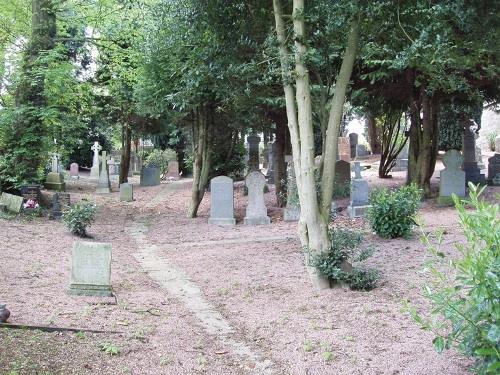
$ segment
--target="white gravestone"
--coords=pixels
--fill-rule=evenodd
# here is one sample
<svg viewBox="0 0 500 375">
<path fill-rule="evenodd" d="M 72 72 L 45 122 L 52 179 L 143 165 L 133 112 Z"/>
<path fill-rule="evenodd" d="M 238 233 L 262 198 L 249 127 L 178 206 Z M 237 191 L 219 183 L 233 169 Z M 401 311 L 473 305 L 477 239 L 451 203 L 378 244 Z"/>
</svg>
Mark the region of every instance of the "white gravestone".
<svg viewBox="0 0 500 375">
<path fill-rule="evenodd" d="M 443 158 L 443 164 L 445 165 L 445 169 L 440 172 L 440 191 L 439 196 L 442 203 L 451 198 L 452 194 L 462 197 L 465 196 L 465 188 L 466 174 L 461 168 L 464 158 L 458 150 L 448 150 Z"/>
<path fill-rule="evenodd" d="M 100 143 L 96 141 L 92 147 L 91 148 L 94 154 L 93 157 L 93 162 L 90 175 L 91 178 L 99 178 L 99 174 L 100 170 L 99 165 L 99 154 L 102 148 L 99 144 Z"/>
<path fill-rule="evenodd" d="M 212 179 L 210 184 L 211 196 L 211 202 L 209 224 L 226 225 L 235 225 L 236 223 L 234 216 L 234 201 L 233 180 L 226 176 L 219 176 Z"/>
<path fill-rule="evenodd" d="M 76 241 L 73 247 L 72 256 L 71 278 L 69 292 L 71 294 L 90 296 L 112 296 L 111 277 L 112 245 L 108 243 L 99 243 Z"/>
<path fill-rule="evenodd" d="M 103 151 L 100 159 L 101 163 L 99 178 L 97 187 L 96 192 L 99 193 L 111 193 L 111 186 L 109 176 L 108 164 L 107 163 L 109 159 L 109 155 L 108 157 L 106 151 Z"/>
<path fill-rule="evenodd" d="M 122 183 L 120 186 L 120 201 L 125 202 L 129 202 L 133 201 L 133 185 L 128 183 Z"/>
<path fill-rule="evenodd" d="M 50 190 L 63 191 L 65 190 L 64 174 L 58 172 L 59 168 L 59 159 L 61 155 L 57 153 L 51 153 L 52 160 L 51 165 L 51 170 L 48 174 L 45 181 L 45 187 Z"/>
<path fill-rule="evenodd" d="M 298 221 L 300 218 L 300 205 L 297 188 L 296 181 L 294 166 L 293 162 L 290 157 L 285 159 L 288 159 L 287 174 L 287 201 L 286 206 L 284 210 L 284 215 L 283 217 L 284 221 Z"/>
<path fill-rule="evenodd" d="M 270 219 L 267 215 L 267 210 L 264 199 L 264 187 L 266 184 L 265 176 L 259 171 L 255 171 L 248 174 L 245 180 L 248 191 L 248 203 L 244 220 L 244 225 L 263 225 L 270 224 Z"/>
</svg>

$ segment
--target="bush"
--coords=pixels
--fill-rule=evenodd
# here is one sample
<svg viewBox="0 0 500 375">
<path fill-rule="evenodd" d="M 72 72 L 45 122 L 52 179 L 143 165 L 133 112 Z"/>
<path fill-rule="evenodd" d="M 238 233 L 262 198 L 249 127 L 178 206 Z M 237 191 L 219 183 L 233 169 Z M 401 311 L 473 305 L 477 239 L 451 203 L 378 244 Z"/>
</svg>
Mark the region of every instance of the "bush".
<svg viewBox="0 0 500 375">
<path fill-rule="evenodd" d="M 370 197 L 370 203 L 372 207 L 368 211 L 368 217 L 371 227 L 380 237 L 387 238 L 405 237 L 409 236 L 415 223 L 413 218 L 419 207 L 422 196 L 422 191 L 414 184 L 402 187 L 394 191 L 390 191 L 386 189 L 375 190 Z"/>
<path fill-rule="evenodd" d="M 71 207 L 64 210 L 62 218 L 63 222 L 70 232 L 78 236 L 82 237 L 86 237 L 87 235 L 86 231 L 88 227 L 90 227 L 95 220 L 95 217 L 97 209 L 95 204 L 91 202 L 84 202 L 80 204 L 76 204 Z"/>
<path fill-rule="evenodd" d="M 169 161 L 175 161 L 177 158 L 175 151 L 170 149 L 162 150 L 155 149 L 145 158 L 145 166 L 150 167 L 159 168 L 161 174 L 167 173 L 168 165 Z"/>
<path fill-rule="evenodd" d="M 486 136 L 487 140 L 489 149 L 494 152 L 496 151 L 496 142 L 497 132 L 495 131 L 490 133 Z M 500 150 L 497 151 L 500 152 Z"/>
<path fill-rule="evenodd" d="M 500 305 L 498 301 L 500 294 L 500 213 L 498 204 L 488 204 L 477 199 L 484 189 L 480 190 L 469 182 L 470 201 L 461 200 L 454 195 L 453 199 L 459 216 L 459 222 L 467 242 L 455 245 L 460 255 L 457 259 L 448 260 L 440 249 L 443 237 L 442 233 L 437 233 L 435 243 L 429 235 L 423 233 L 422 240 L 432 257 L 426 268 L 430 281 L 424 288 L 424 294 L 430 300 L 432 307 L 432 318 L 425 318 L 410 307 L 410 312 L 415 320 L 425 329 L 436 333 L 434 341 L 435 348 L 439 351 L 455 346 L 465 354 L 475 359 L 474 371 L 478 374 L 498 374 L 500 367 L 500 355 L 499 351 L 500 329 L 498 323 L 500 316 Z M 473 206 L 473 211 L 466 210 L 466 205 Z"/>
<path fill-rule="evenodd" d="M 318 270 L 320 274 L 327 278 L 333 283 L 346 282 L 352 290 L 370 290 L 375 288 L 380 277 L 379 271 L 371 269 L 366 270 L 361 268 L 354 267 L 349 271 L 344 265 L 351 260 L 365 260 L 372 252 L 365 249 L 360 249 L 359 245 L 362 243 L 363 238 L 361 233 L 345 229 L 334 229 L 330 231 L 330 250 L 319 255 L 311 257 L 310 264 Z"/>
</svg>

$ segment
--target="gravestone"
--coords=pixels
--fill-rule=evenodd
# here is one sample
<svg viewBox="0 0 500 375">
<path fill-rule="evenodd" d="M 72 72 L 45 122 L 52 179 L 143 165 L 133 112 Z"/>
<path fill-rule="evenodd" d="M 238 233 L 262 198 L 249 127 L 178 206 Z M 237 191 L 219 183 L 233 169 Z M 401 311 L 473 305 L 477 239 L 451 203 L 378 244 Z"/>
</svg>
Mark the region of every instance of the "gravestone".
<svg viewBox="0 0 500 375">
<path fill-rule="evenodd" d="M 264 199 L 264 187 L 266 184 L 265 176 L 259 171 L 255 171 L 248 174 L 245 180 L 246 185 L 248 189 L 248 204 L 246 210 L 246 215 L 244 219 L 244 225 L 261 225 L 270 224 L 270 219 L 267 215 L 267 210 Z"/>
<path fill-rule="evenodd" d="M 133 185 L 128 183 L 124 183 L 120 184 L 120 201 L 125 202 L 129 202 L 133 201 Z"/>
<path fill-rule="evenodd" d="M 268 144 L 264 139 L 264 147 L 262 152 L 263 164 L 263 168 L 268 169 L 269 165 L 269 149 Z"/>
<path fill-rule="evenodd" d="M 91 148 L 94 154 L 93 155 L 93 163 L 91 168 L 90 177 L 98 179 L 100 174 L 99 158 L 99 154 L 102 149 L 102 147 L 98 144 L 100 143 L 96 141 L 92 147 Z"/>
<path fill-rule="evenodd" d="M 358 143 L 358 138 L 359 138 L 357 133 L 351 133 L 349 134 L 350 148 L 350 152 L 351 159 L 355 158 L 357 156 L 356 152 Z"/>
<path fill-rule="evenodd" d="M 52 198 L 52 207 L 50 217 L 52 219 L 58 219 L 62 217 L 63 210 L 71 206 L 70 198 L 70 194 L 68 193 L 55 193 Z"/>
<path fill-rule="evenodd" d="M 477 163 L 479 169 L 481 170 L 485 169 L 485 166 L 482 159 L 482 152 L 481 148 L 477 145 L 477 141 L 479 137 L 479 135 L 478 133 L 474 133 L 475 139 L 475 159 Z"/>
<path fill-rule="evenodd" d="M 293 161 L 291 157 L 285 157 L 287 164 L 287 201 L 286 206 L 284 210 L 284 221 L 298 221 L 300 218 L 300 205 L 297 188 Z"/>
<path fill-rule="evenodd" d="M 23 197 L 21 196 L 14 195 L 3 192 L 0 197 L 0 203 L 4 206 L 7 211 L 15 213 L 19 213 L 21 210 L 23 202 Z"/>
<path fill-rule="evenodd" d="M 20 191 L 23 198 L 25 202 L 31 199 L 34 200 L 39 203 L 41 202 L 41 195 L 40 186 L 36 184 L 32 184 L 34 185 L 25 185 L 21 186 Z"/>
<path fill-rule="evenodd" d="M 366 158 L 369 154 L 366 145 L 362 144 L 358 144 L 356 147 L 356 158 L 361 158 L 359 159 Z"/>
<path fill-rule="evenodd" d="M 488 182 L 493 185 L 499 185 L 498 180 L 498 178 L 494 179 L 499 175 L 500 175 L 500 153 L 495 153 L 495 155 L 489 158 L 488 159 Z"/>
<path fill-rule="evenodd" d="M 119 164 L 116 163 L 114 157 L 110 157 L 110 158 L 107 162 L 109 175 L 115 175 L 119 174 Z"/>
<path fill-rule="evenodd" d="M 393 171 L 395 172 L 400 171 L 407 171 L 408 169 L 408 162 L 409 146 L 408 142 L 407 142 L 396 158 L 396 163 L 392 170 Z"/>
<path fill-rule="evenodd" d="M 347 137 L 339 137 L 338 140 L 338 149 L 339 159 L 348 162 L 352 161 L 351 160 L 351 152 L 349 138 Z"/>
<path fill-rule="evenodd" d="M 175 161 L 173 160 L 168 162 L 167 177 L 168 179 L 178 181 L 176 180 L 180 180 L 179 168 L 179 164 L 178 161 Z"/>
<path fill-rule="evenodd" d="M 266 175 L 266 178 L 269 184 L 274 184 L 274 157 L 276 150 L 275 142 L 269 142 L 268 145 L 268 167 Z"/>
<path fill-rule="evenodd" d="M 154 167 L 143 167 L 141 171 L 140 178 L 140 186 L 156 186 L 161 184 L 161 172 L 160 168 Z"/>
<path fill-rule="evenodd" d="M 445 165 L 445 169 L 440 172 L 440 186 L 438 202 L 440 204 L 448 204 L 452 203 L 451 195 L 454 194 L 461 197 L 465 196 L 466 173 L 460 169 L 463 162 L 463 157 L 458 150 L 448 150 L 443 158 L 443 164 Z"/>
<path fill-rule="evenodd" d="M 481 174 L 476 159 L 476 155 L 475 132 L 468 126 L 464 128 L 463 139 L 463 169 L 465 173 L 466 185 L 470 182 L 477 184 L 485 184 L 485 176 Z"/>
<path fill-rule="evenodd" d="M 248 169 L 250 172 L 254 171 L 258 171 L 260 170 L 259 165 L 259 149 L 260 137 L 255 135 L 247 136 L 248 148 L 249 157 L 248 162 Z"/>
<path fill-rule="evenodd" d="M 234 216 L 234 197 L 233 180 L 226 176 L 219 176 L 212 179 L 210 184 L 211 198 L 210 216 L 208 220 L 209 224 L 224 225 L 235 225 L 236 223 Z"/>
<path fill-rule="evenodd" d="M 111 193 L 111 185 L 109 177 L 108 165 L 109 155 L 108 157 L 106 151 L 103 151 L 99 161 L 101 162 L 99 178 L 97 186 L 96 193 L 102 194 Z"/>
<path fill-rule="evenodd" d="M 351 218 L 360 217 L 364 217 L 371 206 L 369 203 L 369 191 L 368 182 L 362 178 L 361 173 L 361 169 L 360 162 L 355 162 L 354 165 L 355 176 L 351 183 L 351 197 L 350 204 L 348 207 L 348 213 Z"/>
<path fill-rule="evenodd" d="M 350 182 L 351 180 L 351 166 L 349 162 L 343 160 L 339 160 L 336 162 L 335 173 L 335 183 L 338 184 L 345 184 Z"/>
<path fill-rule="evenodd" d="M 76 163 L 71 163 L 70 166 L 70 177 L 74 179 L 79 179 L 79 165 Z"/>
<path fill-rule="evenodd" d="M 64 191 L 65 189 L 64 175 L 62 173 L 58 172 L 59 168 L 59 159 L 61 155 L 57 153 L 51 153 L 52 159 L 51 168 L 51 172 L 49 172 L 46 178 L 45 185 L 46 189 L 51 190 L 60 191 Z"/>
<path fill-rule="evenodd" d="M 111 275 L 112 248 L 110 243 L 102 243 L 78 241 L 73 245 L 72 257 L 71 278 L 69 290 L 69 294 L 88 296 L 112 296 Z"/>
<path fill-rule="evenodd" d="M 495 139 L 495 151 L 496 153 L 500 153 L 500 135 L 498 135 Z"/>
</svg>

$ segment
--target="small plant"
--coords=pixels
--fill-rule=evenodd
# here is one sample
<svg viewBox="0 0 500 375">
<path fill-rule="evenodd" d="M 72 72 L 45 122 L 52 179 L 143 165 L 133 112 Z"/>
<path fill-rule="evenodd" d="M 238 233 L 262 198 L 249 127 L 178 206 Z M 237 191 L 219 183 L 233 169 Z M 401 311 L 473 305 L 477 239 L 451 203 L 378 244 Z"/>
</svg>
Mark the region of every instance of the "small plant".
<svg viewBox="0 0 500 375">
<path fill-rule="evenodd" d="M 86 237 L 87 233 L 86 231 L 88 227 L 90 227 L 95 220 L 95 217 L 97 209 L 95 204 L 91 202 L 82 202 L 84 203 L 77 204 L 64 210 L 63 213 L 62 219 L 65 225 L 71 233 L 81 237 Z"/>
<path fill-rule="evenodd" d="M 498 135 L 496 131 L 490 133 L 486 136 L 487 140 L 489 149 L 492 151 L 500 152 L 500 150 L 496 150 L 496 139 L 497 135 Z"/>
<path fill-rule="evenodd" d="M 350 268 L 345 266 L 348 261 L 353 260 L 365 259 L 373 253 L 373 250 L 361 249 L 359 247 L 363 239 L 361 233 L 345 229 L 333 229 L 330 233 L 330 250 L 319 255 L 310 257 L 310 264 L 316 268 L 320 273 L 334 283 L 346 282 L 352 290 L 370 290 L 375 288 L 380 277 L 379 272 L 371 269 L 367 270 L 355 267 Z"/>
<path fill-rule="evenodd" d="M 109 356 L 119 355 L 121 351 L 120 350 L 117 346 L 113 344 L 108 342 L 103 342 L 105 343 L 100 344 L 100 350 L 107 354 L 111 355 Z"/>
<path fill-rule="evenodd" d="M 415 321 L 423 328 L 433 332 L 436 336 L 433 342 L 436 350 L 440 352 L 454 346 L 475 360 L 474 372 L 478 374 L 497 374 L 500 369 L 500 353 L 499 349 L 500 337 L 500 307 L 499 303 L 500 287 L 500 206 L 496 204 L 489 204 L 478 199 L 483 190 L 469 183 L 470 200 L 461 200 L 453 195 L 453 199 L 459 216 L 459 222 L 467 242 L 455 245 L 460 256 L 451 260 L 446 259 L 440 248 L 443 241 L 443 232 L 436 233 L 434 239 L 428 234 L 422 233 L 422 241 L 431 256 L 425 270 L 429 276 L 429 283 L 424 288 L 424 293 L 432 305 L 431 318 L 424 317 L 412 307 L 407 308 Z M 473 207 L 473 212 L 465 207 Z"/>
<path fill-rule="evenodd" d="M 422 191 L 414 184 L 390 191 L 386 189 L 375 190 L 370 197 L 370 203 L 372 207 L 368 211 L 368 216 L 372 229 L 381 237 L 385 238 L 408 237 L 412 230 L 415 223 L 413 218 L 419 207 L 422 196 Z"/>
</svg>

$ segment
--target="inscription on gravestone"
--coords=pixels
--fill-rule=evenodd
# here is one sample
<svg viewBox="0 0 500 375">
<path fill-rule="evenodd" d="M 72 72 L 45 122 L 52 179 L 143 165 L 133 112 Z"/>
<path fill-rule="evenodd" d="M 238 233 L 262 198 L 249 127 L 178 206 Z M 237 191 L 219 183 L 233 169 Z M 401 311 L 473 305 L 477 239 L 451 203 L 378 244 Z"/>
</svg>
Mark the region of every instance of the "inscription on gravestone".
<svg viewBox="0 0 500 375">
<path fill-rule="evenodd" d="M 40 203 L 41 197 L 40 186 L 38 185 L 25 185 L 20 188 L 21 194 L 23 197 L 25 201 L 30 200 L 30 199 L 35 200 Z"/>
<path fill-rule="evenodd" d="M 90 296 L 112 296 L 111 279 L 111 272 L 112 250 L 111 244 L 107 243 L 81 242 L 79 241 L 73 245 L 72 257 L 71 278 L 69 292 L 71 294 Z"/>
</svg>

